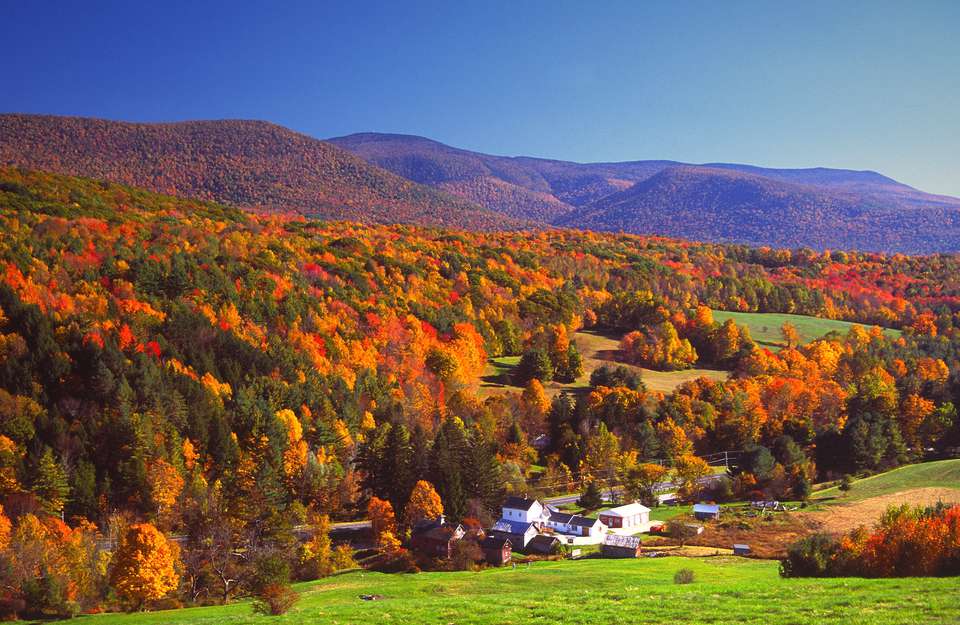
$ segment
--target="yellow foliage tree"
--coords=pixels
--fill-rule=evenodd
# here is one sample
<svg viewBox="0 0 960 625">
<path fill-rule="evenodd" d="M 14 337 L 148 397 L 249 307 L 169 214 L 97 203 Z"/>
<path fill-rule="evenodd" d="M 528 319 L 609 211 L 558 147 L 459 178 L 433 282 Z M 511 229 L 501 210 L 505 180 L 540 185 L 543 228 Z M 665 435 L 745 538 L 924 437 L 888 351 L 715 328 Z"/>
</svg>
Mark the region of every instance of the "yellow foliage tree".
<svg viewBox="0 0 960 625">
<path fill-rule="evenodd" d="M 179 557 L 179 548 L 175 543 L 171 542 L 154 526 L 148 523 L 143 523 L 130 526 L 121 541 L 112 561 L 110 581 L 119 596 L 131 602 L 138 608 L 142 608 L 145 602 L 160 599 L 178 587 L 179 579 L 176 568 Z"/>
<path fill-rule="evenodd" d="M 151 498 L 156 505 L 158 515 L 162 514 L 175 504 L 184 486 L 184 481 L 177 469 L 162 459 L 157 458 L 148 463 L 147 474 L 151 489 Z"/>
<path fill-rule="evenodd" d="M 440 497 L 431 483 L 420 479 L 414 486 L 409 500 L 404 511 L 404 520 L 408 528 L 412 528 L 417 522 L 427 519 L 434 519 L 443 514 L 444 508 Z"/>
</svg>

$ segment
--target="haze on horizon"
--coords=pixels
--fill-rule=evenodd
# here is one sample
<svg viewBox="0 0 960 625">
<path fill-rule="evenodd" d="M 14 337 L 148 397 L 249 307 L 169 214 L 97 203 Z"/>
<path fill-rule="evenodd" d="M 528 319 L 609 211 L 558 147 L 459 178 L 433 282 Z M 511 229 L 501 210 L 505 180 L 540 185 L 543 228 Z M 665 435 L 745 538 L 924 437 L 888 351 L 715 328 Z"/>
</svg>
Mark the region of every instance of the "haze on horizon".
<svg viewBox="0 0 960 625">
<path fill-rule="evenodd" d="M 13 60 L 6 65 L 0 111 L 88 116 L 135 121 L 237 118 L 268 120 L 320 138 L 366 131 L 418 134 L 458 147 L 496 154 L 537 156 L 584 162 L 659 159 L 693 162 L 738 162 L 773 167 L 831 167 L 874 170 L 928 192 L 960 196 L 960 40 L 954 35 L 960 19 L 960 2 L 813 2 L 791 8 L 748 2 L 722 4 L 689 2 L 647 6 L 612 1 L 601 7 L 575 3 L 486 3 L 454 8 L 444 3 L 419 3 L 411 8 L 378 3 L 361 7 L 287 2 L 281 12 L 268 3 L 176 2 L 133 7 L 121 2 L 4 2 L 0 33 Z"/>
</svg>

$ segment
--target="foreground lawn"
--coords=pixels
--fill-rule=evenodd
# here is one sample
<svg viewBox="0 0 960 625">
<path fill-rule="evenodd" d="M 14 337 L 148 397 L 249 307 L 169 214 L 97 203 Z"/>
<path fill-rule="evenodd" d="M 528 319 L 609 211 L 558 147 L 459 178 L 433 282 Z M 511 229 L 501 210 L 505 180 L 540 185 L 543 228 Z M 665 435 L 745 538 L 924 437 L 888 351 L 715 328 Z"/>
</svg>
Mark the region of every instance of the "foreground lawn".
<svg viewBox="0 0 960 625">
<path fill-rule="evenodd" d="M 812 499 L 816 503 L 821 501 L 838 503 L 853 502 L 919 488 L 945 488 L 960 489 L 960 459 L 951 459 L 904 466 L 893 470 L 853 482 L 853 488 L 845 494 L 836 487 L 815 492 Z"/>
<path fill-rule="evenodd" d="M 854 325 L 863 325 L 844 321 L 825 319 L 801 315 L 769 313 L 745 313 L 714 310 L 713 314 L 714 320 L 721 323 L 731 318 L 739 325 L 747 326 L 754 341 L 774 351 L 778 350 L 784 346 L 780 330 L 783 323 L 788 321 L 796 327 L 801 337 L 801 342 L 805 343 L 823 336 L 832 331 L 836 331 L 845 334 Z M 900 330 L 886 329 L 885 333 L 891 336 L 899 336 Z"/>
<path fill-rule="evenodd" d="M 249 603 L 129 615 L 115 614 L 83 617 L 74 621 L 84 625 L 123 625 L 271 623 L 378 624 L 601 624 L 618 623 L 663 624 L 671 623 L 698 624 L 754 623 L 763 625 L 832 624 L 879 625 L 960 622 L 957 579 L 864 580 L 860 579 L 786 580 L 779 577 L 776 562 L 721 557 L 699 559 L 679 558 L 543 562 L 472 573 L 425 573 L 414 575 L 390 575 L 356 572 L 301 586 L 302 601 L 284 617 L 253 616 Z M 674 585 L 673 574 L 682 567 L 694 570 L 697 580 L 691 585 Z M 382 594 L 380 601 L 362 601 L 358 594 Z"/>
</svg>

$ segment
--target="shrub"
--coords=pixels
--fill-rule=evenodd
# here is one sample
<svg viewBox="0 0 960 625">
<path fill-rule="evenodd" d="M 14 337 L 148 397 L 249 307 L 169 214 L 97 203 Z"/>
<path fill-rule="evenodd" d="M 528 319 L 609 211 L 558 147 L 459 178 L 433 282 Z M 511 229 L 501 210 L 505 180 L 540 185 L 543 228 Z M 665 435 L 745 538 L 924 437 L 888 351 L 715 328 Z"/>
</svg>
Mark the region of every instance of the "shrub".
<svg viewBox="0 0 960 625">
<path fill-rule="evenodd" d="M 271 583 L 262 588 L 257 594 L 255 600 L 252 605 L 255 613 L 267 615 L 280 615 L 284 614 L 292 608 L 299 599 L 299 594 L 291 588 L 289 584 Z"/>
<path fill-rule="evenodd" d="M 677 571 L 674 576 L 674 584 L 689 584 L 695 581 L 695 575 L 694 571 L 690 569 L 685 568 Z"/>
<path fill-rule="evenodd" d="M 845 474 L 841 480 L 838 488 L 843 492 L 847 492 L 851 490 L 853 486 L 852 482 L 852 478 L 849 474 Z"/>
<path fill-rule="evenodd" d="M 780 564 L 780 574 L 784 577 L 825 577 L 833 574 L 832 566 L 839 547 L 838 542 L 830 535 L 823 533 L 818 533 L 805 537 L 788 547 L 787 554 Z"/>
<path fill-rule="evenodd" d="M 454 569 L 463 571 L 475 569 L 478 562 L 483 559 L 483 554 L 477 543 L 471 540 L 460 540 L 454 544 L 451 558 L 452 564 Z"/>
<path fill-rule="evenodd" d="M 279 554 L 275 553 L 271 553 L 262 556 L 255 561 L 252 587 L 255 593 L 259 594 L 265 592 L 267 588 L 281 586 L 288 586 L 290 579 L 290 567 L 288 561 Z"/>
</svg>

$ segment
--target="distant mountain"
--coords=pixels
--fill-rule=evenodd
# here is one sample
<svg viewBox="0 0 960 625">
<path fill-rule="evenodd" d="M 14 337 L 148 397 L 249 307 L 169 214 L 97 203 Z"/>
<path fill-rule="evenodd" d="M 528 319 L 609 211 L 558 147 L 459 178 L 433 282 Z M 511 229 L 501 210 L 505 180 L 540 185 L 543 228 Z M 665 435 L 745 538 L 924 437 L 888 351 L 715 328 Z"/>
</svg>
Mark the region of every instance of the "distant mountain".
<svg viewBox="0 0 960 625">
<path fill-rule="evenodd" d="M 323 218 L 384 223 L 406 223 L 486 229 L 518 226 L 517 222 L 492 213 L 461 197 L 419 184 L 375 166 L 341 148 L 273 124 L 257 121 L 205 121 L 159 124 L 128 123 L 84 118 L 8 114 L 0 116 L 0 164 L 100 179 L 142 187 L 157 192 L 217 201 L 235 206 L 272 211 L 290 211 Z"/>
<path fill-rule="evenodd" d="M 670 236 L 679 235 L 690 239 L 794 247 L 807 246 L 819 249 L 857 248 L 911 252 L 951 251 L 960 249 L 960 203 L 914 207 L 895 204 L 873 195 L 846 191 L 846 182 L 831 190 L 808 184 L 797 184 L 741 171 L 708 167 L 673 166 L 627 189 L 601 199 L 564 216 L 557 225 L 587 229 L 653 233 Z"/>
<path fill-rule="evenodd" d="M 518 218 L 544 221 L 564 227 L 660 234 L 701 240 L 749 243 L 758 245 L 827 247 L 922 253 L 960 250 L 960 199 L 925 193 L 875 172 L 824 168 L 779 169 L 724 163 L 694 165 L 669 161 L 640 161 L 601 163 L 577 163 L 526 157 L 494 156 L 458 149 L 421 137 L 391 134 L 362 133 L 329 140 L 371 162 L 414 181 L 455 192 L 485 207 Z"/>
<path fill-rule="evenodd" d="M 507 157 L 490 155 L 454 148 L 426 138 L 407 135 L 368 133 L 360 133 L 328 140 L 372 163 L 416 182 L 450 190 L 488 208 L 516 217 L 550 222 L 584 204 L 624 189 L 637 181 L 647 178 L 672 162 L 653 162 L 584 164 L 527 157 Z"/>
</svg>

